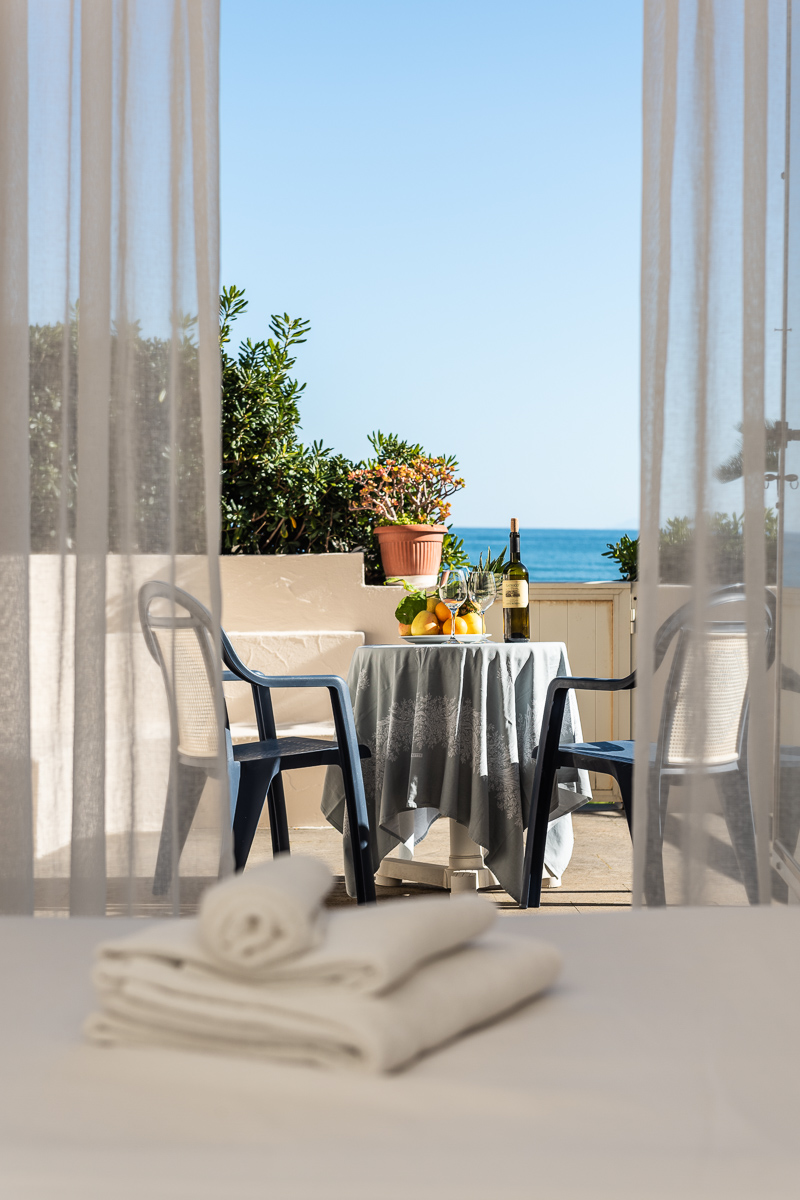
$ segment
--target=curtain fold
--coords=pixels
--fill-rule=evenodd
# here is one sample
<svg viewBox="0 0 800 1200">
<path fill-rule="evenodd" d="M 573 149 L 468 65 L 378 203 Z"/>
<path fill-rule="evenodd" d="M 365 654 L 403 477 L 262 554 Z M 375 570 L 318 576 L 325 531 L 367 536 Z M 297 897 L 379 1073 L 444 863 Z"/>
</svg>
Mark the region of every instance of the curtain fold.
<svg viewBox="0 0 800 1200">
<path fill-rule="evenodd" d="M 27 269 L 28 155 L 27 0 L 11 0 L 3 7 L 0 43 L 0 280 L 0 361 L 3 377 L 0 405 L 2 424 L 0 432 L 0 667 L 3 673 L 0 730 L 0 779 L 5 789 L 0 837 L 0 912 L 21 913 L 30 912 L 33 904 L 33 832 L 30 742 L 28 563 L 30 545 L 28 449 L 29 429 L 27 401 L 29 382 L 28 339 L 28 284 Z"/>
<path fill-rule="evenodd" d="M 776 791 L 771 862 L 782 889 L 793 902 L 800 902 L 800 489 L 800 360 L 797 339 L 800 328 L 799 285 L 800 279 L 800 188 L 798 178 L 800 157 L 800 11 L 795 0 L 788 4 L 785 56 L 786 86 L 785 90 L 786 116 L 783 156 L 786 197 L 782 245 L 784 266 L 781 322 L 782 353 L 781 394 L 776 460 L 773 469 L 778 476 L 779 502 L 778 592 L 779 596 L 777 718 L 778 736 L 774 756 Z"/>
<path fill-rule="evenodd" d="M 770 863 L 775 808 L 775 717 L 781 671 L 775 667 L 782 603 L 778 565 L 785 483 L 777 462 L 784 440 L 781 417 L 785 205 L 788 185 L 786 154 L 786 50 L 791 8 L 784 0 L 645 0 L 643 251 L 642 255 L 642 488 L 636 720 L 634 903 L 768 903 L 775 883 Z"/>
<path fill-rule="evenodd" d="M 137 607 L 138 588 L 149 579 L 169 580 L 195 594 L 220 620 L 219 539 L 220 384 L 217 321 L 219 270 L 218 139 L 218 0 L 11 0 L 0 7 L 0 366 L 3 376 L 0 436 L 0 672 L 0 912 L 177 912 L 230 862 L 224 739 L 220 737 L 218 778 L 209 777 L 183 854 L 173 864 L 173 887 L 166 899 L 153 896 L 152 879 L 176 754 L 162 677 L 142 638 Z"/>
</svg>

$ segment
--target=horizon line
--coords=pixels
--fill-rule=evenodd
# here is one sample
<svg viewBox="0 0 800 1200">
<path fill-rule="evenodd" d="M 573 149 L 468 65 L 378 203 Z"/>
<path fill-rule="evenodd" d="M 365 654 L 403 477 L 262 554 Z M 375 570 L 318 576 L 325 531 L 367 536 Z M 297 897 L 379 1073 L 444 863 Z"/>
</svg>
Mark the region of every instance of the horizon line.
<svg viewBox="0 0 800 1200">
<path fill-rule="evenodd" d="M 594 527 L 578 526 L 549 526 L 545 527 L 533 526 L 522 526 L 521 533 L 525 530 L 534 530 L 538 532 L 618 532 L 628 530 L 635 530 L 638 534 L 639 526 L 629 525 L 611 525 Z M 470 529 L 483 529 L 492 530 L 505 529 L 506 525 L 459 525 L 453 521 L 453 528 Z"/>
</svg>

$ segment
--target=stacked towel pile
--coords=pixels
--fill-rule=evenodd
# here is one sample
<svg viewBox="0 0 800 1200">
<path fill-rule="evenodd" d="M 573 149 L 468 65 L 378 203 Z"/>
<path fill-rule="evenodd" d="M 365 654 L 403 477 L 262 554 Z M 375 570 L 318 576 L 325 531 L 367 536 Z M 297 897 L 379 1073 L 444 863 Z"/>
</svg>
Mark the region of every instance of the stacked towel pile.
<svg viewBox="0 0 800 1200">
<path fill-rule="evenodd" d="M 101 944 L 92 973 L 101 1008 L 86 1021 L 87 1037 L 99 1044 L 144 1044 L 376 1071 L 390 1071 L 527 1001 L 551 985 L 560 971 L 559 953 L 548 945 L 489 932 L 496 915 L 492 905 L 479 895 L 392 901 L 359 909 L 326 910 L 323 902 L 333 882 L 326 865 L 311 858 L 283 856 L 213 887 L 205 895 L 197 919 L 155 922 L 131 937 Z"/>
</svg>

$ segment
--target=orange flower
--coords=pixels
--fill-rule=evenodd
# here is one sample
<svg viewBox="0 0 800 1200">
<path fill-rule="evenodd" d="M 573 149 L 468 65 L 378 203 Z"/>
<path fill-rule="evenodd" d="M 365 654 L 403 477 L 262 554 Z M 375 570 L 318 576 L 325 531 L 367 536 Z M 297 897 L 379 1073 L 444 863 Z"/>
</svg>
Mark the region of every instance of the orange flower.
<svg viewBox="0 0 800 1200">
<path fill-rule="evenodd" d="M 352 509 L 374 513 L 377 521 L 385 523 L 409 522 L 422 524 L 443 523 L 449 515 L 451 508 L 447 498 L 464 487 L 464 479 L 456 477 L 444 458 L 438 457 L 419 456 L 409 464 L 388 460 L 383 464 L 375 464 L 353 471 L 348 477 L 359 484 L 359 501 L 353 503 Z"/>
</svg>

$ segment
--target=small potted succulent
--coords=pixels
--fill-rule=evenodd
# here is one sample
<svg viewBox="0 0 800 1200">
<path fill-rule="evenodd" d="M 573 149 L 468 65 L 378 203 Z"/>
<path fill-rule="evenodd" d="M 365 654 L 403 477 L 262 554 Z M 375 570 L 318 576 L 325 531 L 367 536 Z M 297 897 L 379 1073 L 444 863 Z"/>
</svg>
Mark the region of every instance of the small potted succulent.
<svg viewBox="0 0 800 1200">
<path fill-rule="evenodd" d="M 464 480 L 455 476 L 457 464 L 453 458 L 433 457 L 420 453 L 408 460 L 388 458 L 369 463 L 349 474 L 357 492 L 353 509 L 373 514 L 383 568 L 387 577 L 411 579 L 418 584 L 435 582 L 441 560 L 443 539 L 447 532 L 446 520 L 450 512 L 449 497 L 464 487 Z"/>
<path fill-rule="evenodd" d="M 494 576 L 497 595 L 501 596 L 502 592 L 503 572 L 507 547 L 504 547 L 498 555 L 493 557 L 491 547 L 487 546 L 485 564 L 482 551 L 479 557 L 478 564 L 471 568 L 473 572 L 490 574 Z"/>
</svg>

